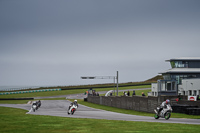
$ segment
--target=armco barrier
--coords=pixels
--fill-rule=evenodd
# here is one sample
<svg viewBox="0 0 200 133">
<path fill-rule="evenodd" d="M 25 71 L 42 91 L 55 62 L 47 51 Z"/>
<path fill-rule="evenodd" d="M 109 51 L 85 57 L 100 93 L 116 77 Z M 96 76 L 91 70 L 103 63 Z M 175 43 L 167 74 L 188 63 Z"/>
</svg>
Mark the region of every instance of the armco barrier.
<svg viewBox="0 0 200 133">
<path fill-rule="evenodd" d="M 0 98 L 0 100 L 34 100 L 34 98 Z"/>
<path fill-rule="evenodd" d="M 24 91 L 10 92 L 0 93 L 0 95 L 4 95 L 15 94 L 30 93 L 39 92 L 52 91 L 61 91 L 61 89 L 44 89 L 42 90 L 36 90 Z"/>
<path fill-rule="evenodd" d="M 188 114 L 187 111 L 188 108 L 198 108 L 198 106 L 194 106 L 183 104 L 174 104 L 176 105 L 172 105 L 173 112 L 176 113 L 183 113 Z"/>
<path fill-rule="evenodd" d="M 187 110 L 186 114 L 191 115 L 200 115 L 200 108 L 187 108 Z"/>
</svg>

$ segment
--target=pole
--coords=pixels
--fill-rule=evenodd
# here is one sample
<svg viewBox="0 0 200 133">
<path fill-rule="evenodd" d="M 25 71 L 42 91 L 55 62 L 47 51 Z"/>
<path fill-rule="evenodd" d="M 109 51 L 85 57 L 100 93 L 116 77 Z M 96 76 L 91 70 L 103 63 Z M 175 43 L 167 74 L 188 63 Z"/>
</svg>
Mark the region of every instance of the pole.
<svg viewBox="0 0 200 133">
<path fill-rule="evenodd" d="M 115 95 L 115 76 L 114 78 L 114 97 Z"/>
<path fill-rule="evenodd" d="M 117 81 L 117 97 L 118 95 L 118 70 L 117 72 L 117 76 L 102 76 L 88 77 L 81 77 L 81 79 L 112 79 L 113 77 L 114 81 L 114 95 L 115 93 L 115 77 Z"/>
<path fill-rule="evenodd" d="M 117 77 L 116 75 L 117 81 L 117 97 L 118 95 L 118 70 L 117 73 Z"/>
</svg>

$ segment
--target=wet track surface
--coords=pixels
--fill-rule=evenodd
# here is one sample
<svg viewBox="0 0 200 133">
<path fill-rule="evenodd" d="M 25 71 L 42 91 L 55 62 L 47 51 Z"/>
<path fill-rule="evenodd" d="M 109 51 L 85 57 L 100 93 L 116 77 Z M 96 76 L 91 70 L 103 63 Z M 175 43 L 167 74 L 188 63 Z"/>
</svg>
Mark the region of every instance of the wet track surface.
<svg viewBox="0 0 200 133">
<path fill-rule="evenodd" d="M 42 100 L 42 105 L 36 112 L 32 112 L 32 111 L 28 114 L 41 115 L 58 116 L 63 117 L 82 118 L 102 119 L 112 120 L 116 120 L 135 121 L 156 122 L 167 123 L 173 123 L 192 124 L 199 124 L 200 126 L 200 119 L 188 119 L 170 118 L 169 120 L 165 120 L 164 118 L 157 119 L 159 120 L 154 119 L 154 117 L 130 115 L 126 114 L 118 113 L 96 109 L 84 106 L 79 104 L 79 107 L 74 114 L 75 115 L 69 115 L 67 114 L 67 110 L 71 102 L 66 100 Z M 27 112 L 31 109 L 31 105 L 29 104 L 0 104 L 0 106 L 18 108 L 27 110 Z"/>
</svg>

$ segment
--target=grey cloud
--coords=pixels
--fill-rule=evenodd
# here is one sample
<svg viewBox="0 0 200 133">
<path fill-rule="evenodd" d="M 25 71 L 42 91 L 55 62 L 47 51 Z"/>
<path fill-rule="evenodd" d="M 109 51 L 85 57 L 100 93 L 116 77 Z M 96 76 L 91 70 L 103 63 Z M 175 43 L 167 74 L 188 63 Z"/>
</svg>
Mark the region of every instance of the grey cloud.
<svg viewBox="0 0 200 133">
<path fill-rule="evenodd" d="M 152 1 L 134 0 L 120 1 L 122 0 L 106 1 L 108 0 L 98 1 L 89 0 L 83 1 L 75 1 L 61 0 L 57 1 L 45 0 L 42 1 L 38 0 L 26 0 L 10 1 L 2 0 L 0 3 L 0 72 L 2 76 L 0 78 L 0 84 L 9 85 L 25 85 L 38 85 L 81 84 L 107 82 L 113 81 L 82 81 L 79 76 L 96 76 L 115 75 L 118 70 L 120 74 L 120 82 L 138 81 L 145 80 L 154 76 L 160 72 L 171 67 L 164 60 L 177 57 L 188 56 L 199 56 L 198 46 L 199 46 L 200 17 L 199 1 L 193 0 L 189 1 L 185 0 L 170 0 L 166 1 L 154 0 Z"/>
</svg>

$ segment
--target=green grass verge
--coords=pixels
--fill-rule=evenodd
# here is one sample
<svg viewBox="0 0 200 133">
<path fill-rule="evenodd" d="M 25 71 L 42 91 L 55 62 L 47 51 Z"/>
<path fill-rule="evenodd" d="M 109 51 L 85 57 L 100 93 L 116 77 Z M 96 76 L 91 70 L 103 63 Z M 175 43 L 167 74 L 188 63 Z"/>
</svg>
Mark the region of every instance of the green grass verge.
<svg viewBox="0 0 200 133">
<path fill-rule="evenodd" d="M 103 133 L 107 132 L 112 133 L 138 132 L 160 133 L 161 132 L 170 132 L 183 133 L 181 132 L 188 133 L 195 133 L 199 132 L 199 125 L 179 124 L 158 123 L 144 122 L 119 121 L 117 120 L 101 120 L 91 119 L 69 118 L 65 117 L 45 116 L 25 114 L 27 112 L 26 110 L 11 108 L 4 107 L 0 107 L 0 129 L 1 133 L 20 133 L 24 132 L 33 133 L 37 132 L 38 133 L 46 133 L 44 132 L 53 133 L 64 133 L 68 132 L 73 133 Z"/>
<path fill-rule="evenodd" d="M 80 89 L 68 90 L 56 91 L 40 92 L 29 93 L 15 94 L 4 95 L 0 95 L 0 98 L 19 98 L 34 97 L 50 96 L 64 95 L 68 95 L 73 94 L 83 93 L 84 94 L 89 88 L 87 89 Z M 119 87 L 118 91 L 119 90 L 123 90 L 134 89 L 145 88 L 149 88 L 152 86 L 150 85 L 144 85 L 140 86 L 133 86 L 123 87 Z M 100 88 L 95 90 L 98 92 L 101 91 L 107 91 L 115 89 L 113 88 Z"/>
<path fill-rule="evenodd" d="M 154 115 L 153 113 L 139 112 L 140 111 L 129 110 L 117 108 L 108 106 L 101 105 L 92 103 L 86 102 L 82 100 L 78 100 L 78 104 L 79 103 L 86 106 L 99 109 L 110 111 L 115 112 L 121 113 L 134 115 L 149 116 L 153 117 Z M 179 113 L 174 113 L 172 112 L 171 118 L 185 118 L 196 119 L 200 119 L 200 115 L 190 115 Z M 69 101 L 73 101 L 72 99 Z"/>
</svg>

